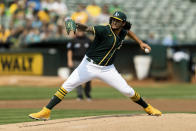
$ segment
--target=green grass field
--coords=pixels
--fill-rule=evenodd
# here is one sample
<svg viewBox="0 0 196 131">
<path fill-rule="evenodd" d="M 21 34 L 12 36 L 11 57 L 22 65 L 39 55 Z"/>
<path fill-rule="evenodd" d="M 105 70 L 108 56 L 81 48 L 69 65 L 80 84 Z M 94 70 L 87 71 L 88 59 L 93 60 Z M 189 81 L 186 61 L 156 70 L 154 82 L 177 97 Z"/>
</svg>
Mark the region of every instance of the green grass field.
<svg viewBox="0 0 196 131">
<path fill-rule="evenodd" d="M 150 87 L 135 87 L 134 89 L 146 98 L 157 99 L 157 98 L 166 99 L 196 99 L 196 85 L 180 84 L 174 84 L 170 85 L 162 85 Z M 51 98 L 51 96 L 55 93 L 58 88 L 59 87 L 36 87 L 28 86 L 24 87 L 16 86 L 0 86 L 0 100 L 24 100 L 47 99 Z M 92 116 L 101 115 L 122 114 L 138 113 L 142 113 L 144 112 L 136 111 L 116 111 L 94 110 L 61 110 L 54 110 L 53 114 L 52 119 L 64 118 L 73 117 Z M 38 111 L 40 109 L 0 109 L 0 124 L 4 124 L 13 123 L 33 121 L 27 117 L 28 114 L 34 112 Z M 114 89 L 110 87 L 111 88 L 105 87 L 93 87 L 92 92 L 92 97 L 95 99 L 125 99 L 127 98 Z M 73 92 L 72 92 L 66 96 L 66 99 L 75 99 L 76 94 L 74 90 Z"/>
<path fill-rule="evenodd" d="M 138 114 L 143 112 L 139 111 L 115 111 L 97 110 L 63 110 L 54 110 L 51 119 L 70 118 L 75 117 L 94 116 L 104 115 L 121 114 L 133 114 L 137 113 Z M 37 112 L 39 110 L 37 109 L 0 109 L 1 115 L 0 120 L 0 124 L 7 124 L 12 123 L 27 122 L 34 121 L 36 120 L 29 119 L 27 115 L 33 112 Z"/>
<path fill-rule="evenodd" d="M 134 89 L 146 98 L 161 98 L 165 99 L 169 98 L 176 99 L 196 99 L 196 85 L 180 84 L 173 84 L 171 85 L 162 85 L 150 87 L 149 86 L 143 87 L 135 87 Z M 57 91 L 58 87 L 36 87 L 28 86 L 24 87 L 18 86 L 0 86 L 0 100 L 24 100 L 47 99 L 51 98 L 52 95 Z M 124 99 L 127 98 L 113 88 L 111 87 L 93 87 L 92 92 L 92 97 L 96 99 Z M 76 93 L 77 92 L 73 91 L 67 95 L 65 99 L 75 99 Z"/>
</svg>

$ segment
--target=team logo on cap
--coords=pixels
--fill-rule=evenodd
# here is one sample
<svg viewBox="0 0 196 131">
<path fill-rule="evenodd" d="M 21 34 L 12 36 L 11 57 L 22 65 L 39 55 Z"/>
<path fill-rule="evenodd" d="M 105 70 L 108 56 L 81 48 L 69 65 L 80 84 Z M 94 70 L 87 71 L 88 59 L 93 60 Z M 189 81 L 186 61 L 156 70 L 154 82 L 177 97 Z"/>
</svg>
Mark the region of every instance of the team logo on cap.
<svg viewBox="0 0 196 131">
<path fill-rule="evenodd" d="M 117 11 L 114 15 L 115 17 L 119 16 L 119 13 Z"/>
</svg>

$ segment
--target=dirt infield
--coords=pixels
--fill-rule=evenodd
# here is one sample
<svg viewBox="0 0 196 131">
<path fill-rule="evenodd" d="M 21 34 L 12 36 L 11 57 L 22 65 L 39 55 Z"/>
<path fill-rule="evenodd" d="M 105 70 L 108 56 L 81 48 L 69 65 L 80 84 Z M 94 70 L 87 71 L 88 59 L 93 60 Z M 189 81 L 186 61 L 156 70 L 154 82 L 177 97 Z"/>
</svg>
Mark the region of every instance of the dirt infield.
<svg viewBox="0 0 196 131">
<path fill-rule="evenodd" d="M 182 114 L 178 113 L 180 114 L 165 114 L 159 117 L 151 116 L 145 115 L 147 114 L 137 115 L 114 115 L 100 116 L 88 117 L 72 118 L 55 120 L 45 121 L 29 122 L 16 124 L 0 125 L 0 130 L 5 131 L 39 131 L 66 131 L 119 131 L 195 131 L 196 129 L 196 123 L 195 125 L 196 118 L 196 114 Z"/>
<path fill-rule="evenodd" d="M 44 76 L 45 77 L 41 76 L 16 76 L 12 75 L 10 76 L 0 76 L 0 85 L 25 85 L 40 86 L 59 86 L 64 80 L 63 81 L 60 77 Z"/>
<path fill-rule="evenodd" d="M 60 77 L 54 76 L 16 76 L 12 75 L 14 76 L 0 76 L 0 85 L 19 85 L 26 86 L 24 85 L 39 86 L 61 86 L 61 84 L 66 80 L 61 79 Z M 148 79 L 140 81 L 141 80 L 131 80 L 124 77 L 128 84 L 134 87 L 134 86 L 138 86 L 147 85 L 156 86 L 162 84 L 174 84 L 179 82 L 173 80 L 161 81 L 156 81 L 152 79 Z M 95 85 L 108 86 L 107 84 L 97 79 L 92 80 L 92 82 L 93 87 Z M 194 77 L 195 81 L 194 80 L 190 83 L 187 84 L 195 84 L 196 82 L 196 77 L 195 79 Z"/>
</svg>

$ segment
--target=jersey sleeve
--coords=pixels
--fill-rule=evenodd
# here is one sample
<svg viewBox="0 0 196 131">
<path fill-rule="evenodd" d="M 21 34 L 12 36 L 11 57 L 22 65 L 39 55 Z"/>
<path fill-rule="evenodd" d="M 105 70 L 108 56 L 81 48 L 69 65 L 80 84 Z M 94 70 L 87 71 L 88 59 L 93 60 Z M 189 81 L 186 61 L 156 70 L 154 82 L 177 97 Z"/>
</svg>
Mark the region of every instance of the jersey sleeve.
<svg viewBox="0 0 196 131">
<path fill-rule="evenodd" d="M 73 50 L 73 41 L 69 41 L 66 46 L 67 50 Z"/>
<path fill-rule="evenodd" d="M 103 35 L 103 34 L 105 30 L 105 26 L 97 25 L 99 26 L 95 26 L 93 27 L 94 33 L 94 35 L 99 37 L 99 36 Z"/>
<path fill-rule="evenodd" d="M 127 30 L 123 30 L 122 32 L 123 38 L 126 37 L 126 36 L 128 32 Z"/>
</svg>

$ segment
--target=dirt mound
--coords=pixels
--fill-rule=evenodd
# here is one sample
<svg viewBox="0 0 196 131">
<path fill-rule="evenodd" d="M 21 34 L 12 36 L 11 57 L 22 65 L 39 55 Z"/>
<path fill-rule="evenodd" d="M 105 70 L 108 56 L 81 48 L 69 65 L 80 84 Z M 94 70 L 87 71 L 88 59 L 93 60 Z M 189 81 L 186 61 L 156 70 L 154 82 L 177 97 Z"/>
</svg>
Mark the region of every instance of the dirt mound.
<svg viewBox="0 0 196 131">
<path fill-rule="evenodd" d="M 132 130 L 137 131 L 195 131 L 196 129 L 196 123 L 195 125 L 196 118 L 196 114 L 183 114 L 177 113 L 179 114 L 165 114 L 160 117 L 149 116 L 145 114 L 139 115 L 116 115 L 98 116 L 86 117 L 74 118 L 64 119 L 45 121 L 30 122 L 15 124 L 0 125 L 0 130 L 7 131 L 33 131 L 37 130 L 42 131 L 60 131 L 64 130 L 73 131 L 128 131 Z"/>
</svg>

